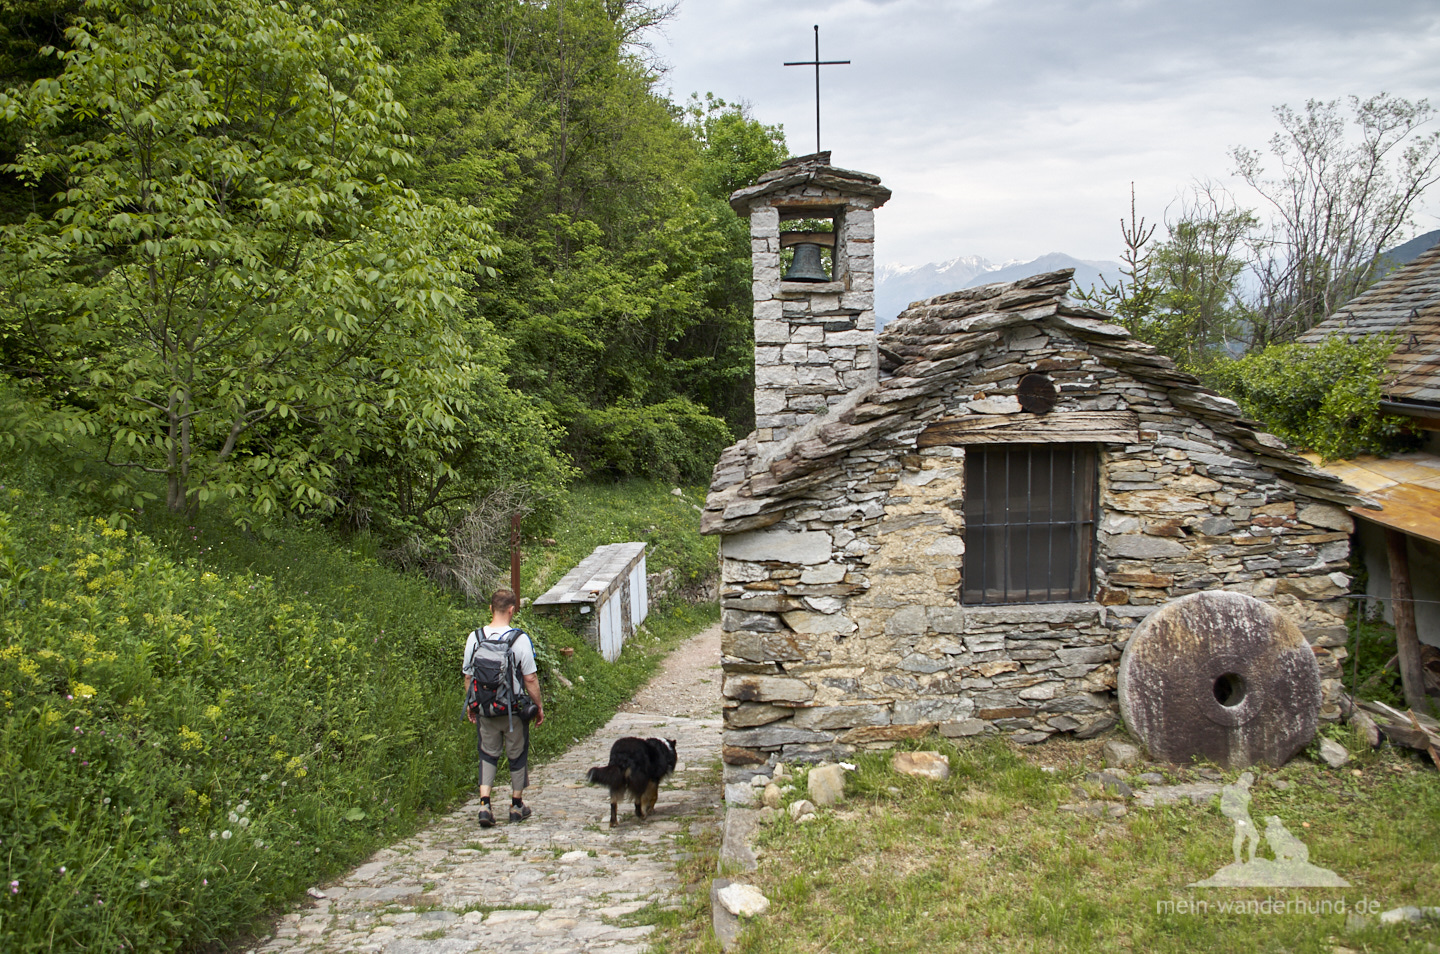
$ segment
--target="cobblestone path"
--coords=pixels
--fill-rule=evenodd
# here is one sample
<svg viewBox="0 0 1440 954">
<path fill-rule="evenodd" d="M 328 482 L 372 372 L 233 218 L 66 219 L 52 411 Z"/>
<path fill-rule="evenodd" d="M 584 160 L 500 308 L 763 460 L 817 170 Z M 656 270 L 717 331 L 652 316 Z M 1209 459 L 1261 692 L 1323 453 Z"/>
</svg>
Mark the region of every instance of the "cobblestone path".
<svg viewBox="0 0 1440 954">
<path fill-rule="evenodd" d="M 671 906 L 677 885 L 673 868 L 682 850 L 675 841 L 688 824 L 720 824 L 721 783 L 712 766 L 720 751 L 719 691 L 712 690 L 713 714 L 676 716 L 674 706 L 657 699 L 656 712 L 619 712 L 604 729 L 552 762 L 534 769 L 526 798 L 534 813 L 526 822 L 482 829 L 477 825 L 478 797 L 412 838 L 382 850 L 345 877 L 319 888 L 325 897 L 280 919 L 274 935 L 253 947 L 253 952 L 296 954 L 371 952 L 378 954 L 469 954 L 480 951 L 637 954 L 645 950 L 651 926 L 637 923 L 636 914 L 651 905 Z M 608 829 L 609 806 L 607 790 L 583 783 L 587 768 L 605 762 L 613 739 L 629 735 L 677 739 L 681 766 L 662 786 L 654 816 L 642 822 L 622 811 L 617 829 Z M 508 788 L 500 787 L 495 805 L 502 820 L 508 807 Z M 651 685 L 679 675 L 670 665 Z M 718 673 L 718 638 L 713 668 Z"/>
</svg>

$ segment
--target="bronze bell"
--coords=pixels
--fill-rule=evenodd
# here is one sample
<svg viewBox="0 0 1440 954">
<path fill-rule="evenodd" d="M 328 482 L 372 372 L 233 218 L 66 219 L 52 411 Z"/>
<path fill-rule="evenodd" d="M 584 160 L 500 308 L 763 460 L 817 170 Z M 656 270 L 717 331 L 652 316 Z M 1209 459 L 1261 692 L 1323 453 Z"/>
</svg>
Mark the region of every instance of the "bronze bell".
<svg viewBox="0 0 1440 954">
<path fill-rule="evenodd" d="M 783 281 L 802 282 L 826 282 L 830 280 L 823 265 L 820 245 L 808 242 L 795 244 L 793 258 L 790 268 L 782 278 Z"/>
</svg>

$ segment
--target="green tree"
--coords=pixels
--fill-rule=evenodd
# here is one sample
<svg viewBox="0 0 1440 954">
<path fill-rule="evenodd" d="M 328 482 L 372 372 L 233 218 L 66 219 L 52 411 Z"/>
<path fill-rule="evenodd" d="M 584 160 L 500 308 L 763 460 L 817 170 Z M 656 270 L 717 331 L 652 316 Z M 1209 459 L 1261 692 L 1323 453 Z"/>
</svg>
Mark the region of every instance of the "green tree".
<svg viewBox="0 0 1440 954">
<path fill-rule="evenodd" d="M 81 0 L 0 0 L 0 89 L 29 85 L 42 78 L 52 78 L 61 72 L 64 63 L 41 51 L 64 45 L 64 32 L 81 5 Z M 54 210 L 48 192 L 29 187 L 15 175 L 4 168 L 15 161 L 26 141 L 25 130 L 12 125 L 0 125 L 0 224 L 17 221 L 32 211 Z M 51 191 L 57 191 L 61 185 L 53 184 Z"/>
<path fill-rule="evenodd" d="M 169 508 L 179 511 L 221 495 L 235 500 L 240 513 L 333 508 L 336 468 L 374 447 L 442 471 L 473 382 L 472 348 L 458 319 L 466 287 L 496 250 L 475 211 L 424 201 L 397 180 L 410 165 L 401 107 L 389 90 L 394 74 L 373 44 L 311 8 L 252 0 L 184 0 L 142 9 L 119 0 L 93 0 L 69 30 L 62 74 L 0 96 L 4 118 L 24 125 L 31 142 L 14 167 L 28 182 L 63 181 L 58 211 L 5 229 L 0 264 L 10 321 L 43 359 L 37 366 L 11 370 L 46 387 L 52 428 L 97 442 L 102 460 L 120 470 L 115 493 L 133 491 L 135 472 L 162 475 Z"/>
<path fill-rule="evenodd" d="M 1102 275 L 1100 286 L 1076 291 L 1077 300 L 1114 314 L 1123 326 L 1134 335 L 1146 341 L 1152 340 L 1151 327 L 1155 319 L 1159 290 L 1151 276 L 1154 267 L 1153 249 L 1149 247 L 1158 225 L 1154 223 L 1147 225 L 1143 216 L 1137 216 L 1134 187 L 1132 182 L 1130 218 L 1119 220 L 1123 245 L 1119 277 L 1113 283 Z"/>
<path fill-rule="evenodd" d="M 1190 370 L 1199 370 L 1224 354 L 1228 343 L 1243 325 L 1248 313 L 1240 299 L 1239 284 L 1246 267 L 1242 244 L 1256 222 L 1250 212 L 1233 208 L 1215 186 L 1196 186 L 1176 220 L 1167 222 L 1167 239 L 1157 245 L 1152 242 L 1157 226 L 1137 216 L 1132 186 L 1130 222 L 1120 221 L 1124 248 L 1119 279 L 1078 294 L 1079 299 L 1114 313 L 1128 330 Z"/>
<path fill-rule="evenodd" d="M 363 0 L 353 8 L 356 23 L 372 34 L 398 72 L 396 95 L 407 107 L 418 163 L 407 180 L 421 192 L 484 208 L 502 250 L 497 281 L 485 283 L 467 312 L 473 322 L 488 321 L 508 345 L 499 355 L 510 385 L 560 431 L 559 446 L 588 472 L 701 477 L 724 442 L 753 423 L 749 230 L 726 204 L 728 194 L 786 156 L 782 134 L 713 95 L 679 110 L 656 88 L 660 74 L 646 43 L 673 8 L 646 0 L 399 0 L 390 4 Z"/>
<path fill-rule="evenodd" d="M 783 126 L 767 126 L 754 119 L 743 104 L 730 103 L 707 92 L 703 98 L 693 93 L 685 107 L 684 120 L 700 148 L 700 168 L 695 187 L 704 195 L 727 202 L 733 192 L 754 183 L 761 174 L 776 168 L 789 157 Z"/>
<path fill-rule="evenodd" d="M 1176 222 L 1167 224 L 1168 240 L 1154 251 L 1153 259 L 1158 309 L 1156 345 L 1188 369 L 1199 369 L 1226 353 L 1227 344 L 1244 328 L 1249 314 L 1240 297 L 1239 283 L 1247 267 L 1243 244 L 1256 222 L 1251 212 L 1234 208 L 1211 186 L 1196 187 Z"/>
</svg>

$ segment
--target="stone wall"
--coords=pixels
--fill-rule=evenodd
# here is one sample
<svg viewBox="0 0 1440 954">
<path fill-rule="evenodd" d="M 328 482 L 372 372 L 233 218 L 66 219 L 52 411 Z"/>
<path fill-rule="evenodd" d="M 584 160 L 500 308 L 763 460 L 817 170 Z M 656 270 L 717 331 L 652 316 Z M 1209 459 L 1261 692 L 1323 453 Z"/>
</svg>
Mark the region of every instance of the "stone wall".
<svg viewBox="0 0 1440 954">
<path fill-rule="evenodd" d="M 1201 589 L 1223 588 L 1266 599 L 1296 621 L 1315 649 L 1322 676 L 1325 718 L 1335 718 L 1345 631 L 1349 516 L 1336 504 L 1317 502 L 1195 411 L 1176 405 L 1176 392 L 1098 358 L 1091 344 L 1043 322 L 1011 322 L 1009 328 L 972 338 L 973 369 L 907 410 L 907 423 L 844 453 L 770 525 L 722 537 L 725 757 L 734 775 L 776 760 L 816 760 L 935 731 L 953 735 L 1005 732 L 1021 742 L 1037 742 L 1057 732 L 1093 733 L 1115 722 L 1115 667 L 1132 627 L 1161 602 Z M 916 446 L 922 431 L 937 419 L 1025 419 L 1014 396 L 1020 376 L 1037 369 L 1049 375 L 1060 391 L 1055 413 L 1125 412 L 1133 417 L 1133 434 L 1100 444 L 1094 602 L 963 607 L 958 600 L 963 561 L 964 446 Z M 964 346 L 957 336 L 945 360 L 956 360 Z"/>
</svg>

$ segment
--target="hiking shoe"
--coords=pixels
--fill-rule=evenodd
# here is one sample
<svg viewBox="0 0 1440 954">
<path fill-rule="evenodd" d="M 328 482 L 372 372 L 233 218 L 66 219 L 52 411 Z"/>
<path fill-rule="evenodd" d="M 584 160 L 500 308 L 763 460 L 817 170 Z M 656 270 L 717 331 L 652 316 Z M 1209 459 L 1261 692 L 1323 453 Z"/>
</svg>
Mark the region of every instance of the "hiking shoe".
<svg viewBox="0 0 1440 954">
<path fill-rule="evenodd" d="M 531 816 L 532 812 L 530 807 L 523 804 L 517 806 L 512 804 L 509 814 L 509 821 L 512 823 L 520 822 Z"/>
<path fill-rule="evenodd" d="M 478 813 L 478 823 L 483 828 L 492 828 L 495 824 L 495 818 L 492 812 L 489 808 L 481 808 Z"/>
</svg>

